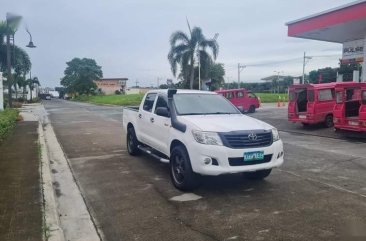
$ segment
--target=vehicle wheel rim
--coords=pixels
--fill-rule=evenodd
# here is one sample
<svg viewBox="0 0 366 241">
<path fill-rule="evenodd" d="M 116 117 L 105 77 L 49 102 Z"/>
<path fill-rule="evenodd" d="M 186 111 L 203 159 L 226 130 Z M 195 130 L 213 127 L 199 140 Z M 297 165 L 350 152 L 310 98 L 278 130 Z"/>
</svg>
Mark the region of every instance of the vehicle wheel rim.
<svg viewBox="0 0 366 241">
<path fill-rule="evenodd" d="M 133 139 L 132 135 L 129 133 L 128 136 L 128 141 L 127 146 L 129 151 L 131 152 L 132 151 Z"/>
<path fill-rule="evenodd" d="M 327 126 L 330 127 L 333 125 L 333 121 L 331 117 L 328 117 L 327 120 Z"/>
<path fill-rule="evenodd" d="M 180 155 L 176 154 L 173 159 L 172 168 L 171 166 L 172 170 L 173 177 L 176 183 L 180 184 L 184 182 L 185 174 L 185 167 L 183 157 Z"/>
</svg>

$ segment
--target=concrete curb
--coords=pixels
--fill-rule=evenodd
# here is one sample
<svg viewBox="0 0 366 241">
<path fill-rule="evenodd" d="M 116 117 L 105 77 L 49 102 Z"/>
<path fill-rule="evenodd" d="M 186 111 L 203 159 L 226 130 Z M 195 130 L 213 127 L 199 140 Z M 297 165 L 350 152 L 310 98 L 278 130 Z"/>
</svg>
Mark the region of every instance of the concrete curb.
<svg viewBox="0 0 366 241">
<path fill-rule="evenodd" d="M 60 224 L 59 215 L 57 210 L 57 206 L 52 182 L 51 171 L 49 164 L 48 150 L 45 141 L 44 133 L 43 128 L 40 122 L 39 123 L 38 131 L 39 135 L 39 140 L 41 152 L 41 172 L 43 192 L 42 191 L 43 196 L 44 206 L 44 225 L 46 228 L 44 235 L 46 240 L 51 241 L 65 241 L 64 234 Z"/>
<path fill-rule="evenodd" d="M 39 141 L 41 152 L 41 163 L 42 193 L 43 197 L 44 229 L 44 240 L 55 241 L 63 241 L 67 240 L 74 241 L 98 241 L 102 240 L 102 234 L 95 223 L 87 207 L 78 185 L 75 179 L 68 161 L 56 136 L 52 126 L 48 119 L 46 111 L 42 104 L 31 106 L 21 109 L 21 114 L 25 116 L 28 121 L 39 121 L 38 131 L 39 135 Z"/>
</svg>

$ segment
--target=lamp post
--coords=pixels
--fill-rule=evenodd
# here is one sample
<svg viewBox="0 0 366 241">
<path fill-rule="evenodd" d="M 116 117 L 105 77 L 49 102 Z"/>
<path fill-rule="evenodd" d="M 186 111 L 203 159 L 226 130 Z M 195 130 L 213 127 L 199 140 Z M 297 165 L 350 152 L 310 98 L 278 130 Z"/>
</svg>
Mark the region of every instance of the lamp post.
<svg viewBox="0 0 366 241">
<path fill-rule="evenodd" d="M 199 85 L 198 89 L 201 90 L 201 74 L 200 67 L 201 69 L 200 59 L 201 61 L 200 56 L 200 44 L 199 46 L 200 42 L 198 45 L 197 57 L 198 59 L 198 73 Z M 214 34 L 213 40 L 215 40 L 216 41 L 219 35 L 219 33 L 215 33 L 215 36 Z"/>
<path fill-rule="evenodd" d="M 302 83 L 305 84 L 305 78 L 304 80 L 305 74 L 305 66 L 307 62 L 305 61 L 308 60 L 312 59 L 312 57 L 308 56 L 307 57 L 305 52 L 304 51 L 303 64 L 303 72 L 302 79 Z"/>
<path fill-rule="evenodd" d="M 21 21 L 22 17 L 22 16 L 14 14 L 8 13 L 6 15 L 6 43 L 7 63 L 7 72 L 8 92 L 8 101 L 9 107 L 12 107 L 12 93 L 11 89 L 12 85 L 11 61 L 11 51 L 10 40 L 11 34 L 13 37 L 13 44 L 14 46 L 14 41 L 15 29 L 13 33 L 10 28 L 11 24 L 15 24 Z M 31 35 L 29 31 L 27 30 L 30 36 L 30 41 L 28 45 L 26 47 L 34 48 L 37 47 L 33 44 Z"/>
<path fill-rule="evenodd" d="M 238 65 L 238 89 L 240 89 L 240 73 L 242 69 L 246 68 L 246 65 L 241 65 L 239 62 Z"/>
</svg>

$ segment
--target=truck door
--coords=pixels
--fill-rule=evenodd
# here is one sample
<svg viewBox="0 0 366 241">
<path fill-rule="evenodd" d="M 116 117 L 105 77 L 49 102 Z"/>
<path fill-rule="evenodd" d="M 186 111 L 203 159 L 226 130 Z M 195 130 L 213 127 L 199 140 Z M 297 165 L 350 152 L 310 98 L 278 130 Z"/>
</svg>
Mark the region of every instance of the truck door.
<svg viewBox="0 0 366 241">
<path fill-rule="evenodd" d="M 157 150 L 166 155 L 169 156 L 170 148 L 169 142 L 171 121 L 170 117 L 162 116 L 157 114 L 156 111 L 158 107 L 161 107 L 168 108 L 167 98 L 165 96 L 159 95 L 156 102 L 154 110 L 153 120 L 154 120 L 151 124 L 151 129 L 150 127 L 149 132 L 152 136 L 151 138 L 153 141 L 152 147 Z"/>
<path fill-rule="evenodd" d="M 361 105 L 359 115 L 360 122 L 362 126 L 363 129 L 366 130 L 366 87 L 361 89 Z"/>
<path fill-rule="evenodd" d="M 142 108 L 143 109 L 139 111 L 137 120 L 138 122 L 138 128 L 137 132 L 139 133 L 138 136 L 141 142 L 145 143 L 143 144 L 151 145 L 152 141 L 152 135 L 148 134 L 151 128 L 153 121 L 154 114 L 152 112 L 155 101 L 157 94 L 155 93 L 149 93 L 145 98 Z"/>
</svg>

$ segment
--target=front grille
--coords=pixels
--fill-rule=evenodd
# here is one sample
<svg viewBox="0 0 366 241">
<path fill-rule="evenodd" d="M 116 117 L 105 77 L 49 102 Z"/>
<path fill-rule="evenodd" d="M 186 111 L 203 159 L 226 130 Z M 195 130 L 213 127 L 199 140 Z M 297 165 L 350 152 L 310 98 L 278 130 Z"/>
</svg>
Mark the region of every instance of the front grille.
<svg viewBox="0 0 366 241">
<path fill-rule="evenodd" d="M 219 133 L 222 139 L 225 146 L 232 148 L 253 148 L 269 146 L 272 144 L 272 134 L 271 130 L 255 130 L 251 131 L 239 131 L 223 133 Z M 254 139 L 249 137 L 254 135 L 257 137 Z"/>
<path fill-rule="evenodd" d="M 269 155 L 265 155 L 263 160 L 248 161 L 244 161 L 244 157 L 228 158 L 230 167 L 231 166 L 239 166 L 254 165 L 259 164 L 266 163 L 270 162 L 272 158 L 272 154 L 267 154 Z"/>
</svg>

